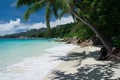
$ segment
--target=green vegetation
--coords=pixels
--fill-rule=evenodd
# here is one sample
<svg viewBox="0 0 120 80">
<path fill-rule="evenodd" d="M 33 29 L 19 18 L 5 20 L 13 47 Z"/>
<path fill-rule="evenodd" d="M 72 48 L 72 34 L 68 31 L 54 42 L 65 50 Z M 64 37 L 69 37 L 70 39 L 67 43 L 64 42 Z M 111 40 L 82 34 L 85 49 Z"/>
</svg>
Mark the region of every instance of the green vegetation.
<svg viewBox="0 0 120 80">
<path fill-rule="evenodd" d="M 87 39 L 93 36 L 94 36 L 96 35 L 92 32 L 93 31 L 84 25 L 85 24 L 79 23 L 69 23 L 71 24 L 60 25 L 56 27 L 52 28 L 51 27 L 51 31 L 52 37 L 50 38 L 67 38 L 76 37 L 80 39 L 81 40 Z M 47 30 L 46 28 L 42 28 L 37 30 L 35 29 L 28 31 L 15 34 L 3 36 L 3 38 L 18 38 L 22 37 L 35 38 L 48 38 L 49 36 L 47 34 Z M 118 34 L 118 32 L 114 31 L 112 31 L 114 27 L 110 29 L 109 29 L 106 31 L 104 31 L 104 34 L 108 34 L 110 32 L 112 33 L 107 36 L 110 36 L 112 38 L 114 45 L 120 47 L 120 35 L 116 36 L 114 36 L 114 34 Z M 120 28 L 117 29 L 120 31 Z M 101 29 L 103 29 L 102 27 Z"/>
<path fill-rule="evenodd" d="M 64 37 L 76 37 L 82 40 L 85 39 L 87 39 L 94 35 L 95 34 L 91 31 L 93 30 L 91 30 L 87 27 L 85 27 L 87 26 L 81 23 L 75 23 L 77 24 L 73 25 L 73 28 L 72 26 L 70 32 L 64 35 Z"/>
<path fill-rule="evenodd" d="M 113 40 L 114 45 L 118 46 L 119 48 L 120 46 L 120 35 L 119 35 L 115 37 L 114 36 L 112 40 Z"/>
<path fill-rule="evenodd" d="M 46 35 L 50 37 L 54 37 L 54 34 L 51 32 L 49 23 L 50 21 L 51 14 L 54 14 L 56 18 L 60 18 L 66 14 L 66 13 L 72 15 L 75 21 L 79 22 L 79 24 L 81 28 L 81 30 L 80 31 L 76 25 L 75 26 L 74 30 L 72 27 L 69 33 L 65 34 L 65 37 L 69 37 L 76 36 L 80 37 L 82 39 L 87 38 L 92 34 L 89 29 L 90 29 L 96 34 L 103 44 L 106 49 L 110 52 L 111 52 L 113 47 L 114 47 L 110 39 L 107 39 L 106 36 L 109 38 L 114 35 L 120 34 L 118 28 L 120 24 L 119 22 L 120 18 L 120 4 L 119 6 L 120 0 L 85 0 L 30 0 L 32 1 L 24 0 L 18 0 L 17 5 L 17 7 L 21 7 L 21 6 L 25 5 L 29 8 L 26 11 L 24 18 L 27 19 L 30 15 L 30 14 L 42 9 L 43 8 L 45 7 L 46 9 L 46 22 L 48 29 L 47 33 Z M 60 35 L 58 34 L 61 38 L 64 31 L 65 30 L 61 30 L 60 32 L 59 30 Z M 113 33 L 109 32 L 117 29 L 118 30 L 115 34 L 111 34 Z M 83 28 L 86 24 L 88 28 Z M 105 32 L 106 30 L 107 32 L 107 33 Z M 61 11 L 58 11 L 59 10 Z"/>
<path fill-rule="evenodd" d="M 86 26 L 81 23 L 69 23 L 71 24 L 60 25 L 56 27 L 52 28 L 51 29 L 51 36 L 52 34 L 51 38 L 67 38 L 76 37 L 80 39 L 83 39 L 90 38 L 93 34 L 94 36 L 93 32 L 88 28 L 83 26 Z M 37 30 L 35 29 L 28 31 L 15 34 L 9 35 L 4 36 L 4 38 L 12 38 L 27 37 L 42 38 L 48 38 L 49 36 L 47 34 L 47 29 L 46 28 L 42 28 Z"/>
</svg>

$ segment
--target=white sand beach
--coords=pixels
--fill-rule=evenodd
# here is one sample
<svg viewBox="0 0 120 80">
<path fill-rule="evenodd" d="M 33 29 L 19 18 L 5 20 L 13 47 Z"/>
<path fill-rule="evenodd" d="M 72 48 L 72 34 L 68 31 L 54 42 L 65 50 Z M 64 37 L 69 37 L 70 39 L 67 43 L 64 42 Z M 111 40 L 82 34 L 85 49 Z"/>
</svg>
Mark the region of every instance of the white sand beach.
<svg viewBox="0 0 120 80">
<path fill-rule="evenodd" d="M 63 62 L 52 70 L 44 79 L 45 80 L 120 80 L 120 64 L 116 64 L 112 62 L 108 61 L 98 61 L 97 58 L 98 58 L 100 53 L 99 54 L 100 47 L 97 47 L 89 46 L 81 48 L 81 47 L 78 46 L 76 47 L 72 50 L 69 52 L 67 56 L 58 57 L 58 60 L 62 60 Z"/>
</svg>

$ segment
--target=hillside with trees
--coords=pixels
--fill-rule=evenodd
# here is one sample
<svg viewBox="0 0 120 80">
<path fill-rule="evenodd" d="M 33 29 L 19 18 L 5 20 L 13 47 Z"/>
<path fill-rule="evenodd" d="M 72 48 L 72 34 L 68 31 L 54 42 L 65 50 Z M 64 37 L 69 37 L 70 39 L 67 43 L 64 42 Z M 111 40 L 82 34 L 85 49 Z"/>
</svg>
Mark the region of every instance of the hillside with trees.
<svg viewBox="0 0 120 80">
<path fill-rule="evenodd" d="M 28 38 L 71 38 L 75 37 L 81 40 L 89 39 L 90 38 L 94 36 L 96 36 L 93 32 L 92 30 L 87 27 L 82 23 L 68 23 L 70 24 L 60 25 L 59 25 L 53 28 L 51 28 L 51 33 L 50 35 L 46 35 L 48 34 L 47 32 L 47 28 L 35 29 L 30 30 L 25 32 L 18 33 L 7 35 L 1 37 L 3 38 L 21 38 L 19 37 Z M 106 29 L 106 27 L 99 28 L 100 31 L 103 31 L 103 34 L 106 34 L 106 36 L 111 38 L 114 44 L 115 45 L 119 46 L 120 44 L 120 34 L 119 36 L 120 32 L 120 28 L 119 28 L 112 26 L 113 27 L 109 27 L 109 29 Z M 108 34 L 110 35 L 107 35 Z"/>
<path fill-rule="evenodd" d="M 70 24 L 60 25 L 59 25 L 53 28 L 51 28 L 51 36 L 47 35 L 48 33 L 47 32 L 47 28 L 35 29 L 34 29 L 24 32 L 14 34 L 8 35 L 3 36 L 3 38 L 18 38 L 22 36 L 22 37 L 26 37 L 31 38 L 29 37 L 40 38 L 69 38 L 76 37 L 80 39 L 84 39 L 89 38 L 93 35 L 95 34 L 88 28 L 83 26 L 86 26 L 81 23 L 68 23 Z"/>
</svg>

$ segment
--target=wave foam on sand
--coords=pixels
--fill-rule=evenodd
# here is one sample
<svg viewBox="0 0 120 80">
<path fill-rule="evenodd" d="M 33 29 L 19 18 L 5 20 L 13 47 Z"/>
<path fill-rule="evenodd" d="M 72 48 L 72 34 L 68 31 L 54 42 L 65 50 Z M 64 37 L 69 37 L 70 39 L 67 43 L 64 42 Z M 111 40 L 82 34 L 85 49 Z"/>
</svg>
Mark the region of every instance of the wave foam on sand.
<svg viewBox="0 0 120 80">
<path fill-rule="evenodd" d="M 20 62 L 7 67 L 3 69 L 0 73 L 0 80 L 41 80 L 54 68 L 62 62 L 61 60 L 55 60 L 59 58 L 58 57 L 67 55 L 67 53 L 75 47 L 75 45 L 69 44 L 68 45 L 64 44 L 59 46 L 55 46 L 51 48 L 45 50 L 48 51 L 48 54 L 42 55 L 42 56 L 27 58 Z"/>
</svg>

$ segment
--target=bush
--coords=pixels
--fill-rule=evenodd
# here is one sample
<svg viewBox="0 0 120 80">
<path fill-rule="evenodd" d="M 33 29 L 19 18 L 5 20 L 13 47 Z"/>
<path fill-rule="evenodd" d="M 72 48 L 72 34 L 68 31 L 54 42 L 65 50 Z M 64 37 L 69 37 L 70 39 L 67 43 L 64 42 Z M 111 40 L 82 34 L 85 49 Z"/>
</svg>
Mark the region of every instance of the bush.
<svg viewBox="0 0 120 80">
<path fill-rule="evenodd" d="M 115 37 L 111 40 L 113 40 L 113 44 L 116 46 L 120 47 L 120 35 Z"/>
<path fill-rule="evenodd" d="M 73 26 L 72 27 L 71 31 L 69 33 L 65 34 L 64 38 L 65 37 L 76 37 L 82 40 L 88 38 L 89 38 L 95 34 L 90 30 L 92 29 L 90 29 L 85 25 L 84 24 L 79 22 L 80 23 L 77 23 Z"/>
</svg>

